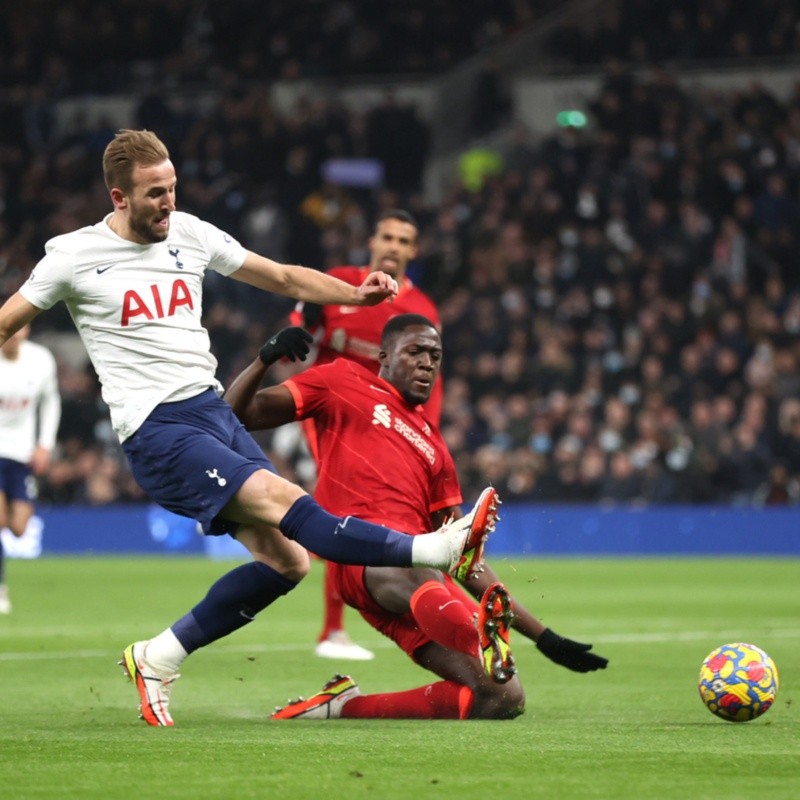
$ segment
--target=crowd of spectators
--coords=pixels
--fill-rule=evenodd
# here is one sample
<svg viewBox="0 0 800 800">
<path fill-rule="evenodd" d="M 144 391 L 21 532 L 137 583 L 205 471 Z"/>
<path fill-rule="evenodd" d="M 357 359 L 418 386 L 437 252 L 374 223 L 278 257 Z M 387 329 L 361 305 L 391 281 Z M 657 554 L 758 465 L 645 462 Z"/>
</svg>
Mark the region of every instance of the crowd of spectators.
<svg viewBox="0 0 800 800">
<path fill-rule="evenodd" d="M 548 37 L 547 49 L 557 63 L 569 65 L 594 65 L 609 59 L 619 59 L 627 63 L 641 64 L 711 60 L 728 61 L 745 58 L 770 58 L 794 56 L 800 51 L 800 6 L 784 0 L 762 0 L 756 3 L 746 0 L 671 0 L 667 3 L 648 0 L 613 0 L 597 4 L 591 19 L 561 26 Z"/>
<path fill-rule="evenodd" d="M 510 502 L 644 502 L 794 503 L 800 499 L 800 276 L 795 268 L 800 207 L 800 88 L 780 99 L 756 83 L 742 90 L 685 92 L 667 70 L 655 67 L 640 79 L 615 60 L 591 108 L 589 128 L 562 128 L 534 143 L 520 125 L 495 161 L 503 167 L 478 185 L 458 185 L 434 207 L 419 192 L 429 132 L 414 110 L 390 96 L 366 113 L 352 113 L 323 97 L 301 99 L 288 114 L 273 107 L 266 87 L 256 81 L 230 84 L 211 109 L 175 108 L 156 88 L 139 102 L 135 124 L 154 129 L 168 142 L 180 176 L 179 206 L 225 227 L 250 248 L 284 260 L 319 266 L 363 262 L 373 219 L 382 208 L 406 206 L 421 222 L 420 256 L 410 272 L 441 308 L 445 348 L 443 433 L 454 455 L 468 499 L 490 480 Z M 7 95 L 0 147 L 0 289 L 7 295 L 25 279 L 49 237 L 101 219 L 109 207 L 98 164 L 114 125 L 77 118 L 66 132 L 54 125 L 34 86 L 28 104 Z M 117 445 L 92 370 L 63 358 L 59 366 L 64 409 L 57 459 L 42 489 L 44 501 L 101 503 L 142 499 Z M 207 281 L 205 316 L 223 382 L 228 382 L 287 317 L 288 304 L 211 275 Z M 353 190 L 320 179 L 320 165 L 330 157 L 351 155 L 379 158 L 388 167 L 383 190 Z M 281 469 L 310 484 L 312 477 L 297 434 L 289 428 L 261 437 Z M 63 307 L 44 316 L 34 335 L 73 331 Z M 164 3 L 167 14 L 189 13 L 190 3 Z"/>
<path fill-rule="evenodd" d="M 0 87 L 41 87 L 54 96 L 88 92 L 105 94 L 133 90 L 143 82 L 166 80 L 172 85 L 221 85 L 232 71 L 244 81 L 364 75 L 412 74 L 427 75 L 446 69 L 525 28 L 557 4 L 556 0 L 470 0 L 466 4 L 445 0 L 318 0 L 290 1 L 233 0 L 223 3 L 200 0 L 115 0 L 101 4 L 86 0 L 58 3 L 48 0 L 30 0 L 23 4 L 9 4 L 0 18 Z"/>
<path fill-rule="evenodd" d="M 428 220 L 423 238 L 427 264 L 423 281 L 439 301 L 445 336 L 445 400 L 443 430 L 472 494 L 488 477 L 505 497 L 531 501 L 608 502 L 796 502 L 800 493 L 800 274 L 796 267 L 800 216 L 800 86 L 783 102 L 756 83 L 742 91 L 685 93 L 669 73 L 657 68 L 641 81 L 615 68 L 592 106 L 592 129 L 565 128 L 537 146 L 526 144 L 523 131 L 505 156 L 506 168 L 476 192 L 457 191 Z"/>
</svg>

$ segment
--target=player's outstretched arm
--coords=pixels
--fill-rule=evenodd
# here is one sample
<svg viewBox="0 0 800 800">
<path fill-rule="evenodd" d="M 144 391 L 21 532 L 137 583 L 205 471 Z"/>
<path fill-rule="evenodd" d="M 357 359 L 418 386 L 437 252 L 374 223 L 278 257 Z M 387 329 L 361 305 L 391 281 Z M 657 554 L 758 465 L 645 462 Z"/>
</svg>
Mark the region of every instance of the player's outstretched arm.
<svg viewBox="0 0 800 800">
<path fill-rule="evenodd" d="M 248 430 L 258 430 L 276 427 L 295 420 L 295 404 L 291 393 L 283 385 L 258 391 L 269 366 L 282 358 L 305 361 L 313 338 L 307 331 L 299 327 L 290 327 L 282 330 L 269 339 L 261 348 L 258 357 L 236 377 L 223 396 Z"/>
<path fill-rule="evenodd" d="M 593 645 L 580 643 L 559 635 L 545 625 L 512 596 L 512 604 L 515 616 L 512 626 L 515 630 L 535 642 L 539 650 L 553 662 L 577 672 L 587 672 L 606 668 L 609 660 L 590 651 Z M 499 579 L 489 564 L 485 562 L 483 572 L 478 573 L 463 584 L 466 589 L 477 598 L 480 598 L 487 587 Z"/>
<path fill-rule="evenodd" d="M 42 310 L 25 299 L 20 293 L 16 292 L 0 307 L 0 346 L 24 326 L 32 321 Z"/>
<path fill-rule="evenodd" d="M 320 271 L 301 266 L 281 264 L 252 252 L 248 252 L 242 266 L 231 277 L 264 290 L 301 300 L 319 304 L 374 305 L 397 295 L 398 287 L 394 278 L 380 271 L 369 273 L 360 286 L 354 286 Z"/>
</svg>

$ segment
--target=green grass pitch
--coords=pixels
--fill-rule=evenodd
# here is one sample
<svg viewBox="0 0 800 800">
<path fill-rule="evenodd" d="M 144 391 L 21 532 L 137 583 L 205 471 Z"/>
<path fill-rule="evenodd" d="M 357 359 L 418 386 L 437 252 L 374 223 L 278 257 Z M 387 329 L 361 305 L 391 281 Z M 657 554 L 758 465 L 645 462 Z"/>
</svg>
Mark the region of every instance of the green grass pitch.
<svg viewBox="0 0 800 800">
<path fill-rule="evenodd" d="M 327 798 L 459 798 L 689 798 L 796 798 L 800 781 L 800 728 L 795 697 L 800 689 L 800 562 L 790 559 L 498 559 L 492 564 L 518 598 L 559 633 L 590 642 L 612 661 L 607 671 L 581 676 L 550 663 L 530 643 L 516 640 L 515 654 L 528 698 L 525 716 L 510 722 L 391 721 L 269 722 L 266 717 L 276 704 L 316 691 L 337 669 L 352 674 L 365 692 L 400 690 L 430 682 L 427 675 L 350 611 L 347 626 L 355 639 L 378 653 L 374 662 L 337 664 L 311 655 L 321 613 L 321 566 L 317 562 L 302 587 L 264 612 L 255 623 L 189 658 L 173 694 L 174 729 L 152 729 L 137 719 L 137 695 L 115 662 L 126 643 L 158 633 L 194 604 L 228 564 L 192 558 L 86 558 L 9 562 L 7 572 L 15 612 L 0 619 L 0 795 L 5 799 L 145 797 L 160 798 Z M 776 661 L 782 680 L 777 702 L 764 718 L 734 725 L 714 718 L 702 705 L 695 686 L 701 661 L 715 646 L 740 639 L 762 646 Z"/>
</svg>

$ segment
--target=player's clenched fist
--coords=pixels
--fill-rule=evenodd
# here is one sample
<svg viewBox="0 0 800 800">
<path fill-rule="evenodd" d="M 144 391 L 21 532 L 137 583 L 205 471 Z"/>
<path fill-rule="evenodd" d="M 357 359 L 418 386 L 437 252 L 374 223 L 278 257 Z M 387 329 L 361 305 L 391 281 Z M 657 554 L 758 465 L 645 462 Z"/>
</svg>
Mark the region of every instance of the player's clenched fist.
<svg viewBox="0 0 800 800">
<path fill-rule="evenodd" d="M 357 294 L 361 301 L 361 305 L 376 305 L 386 299 L 392 299 L 398 294 L 398 285 L 395 279 L 386 273 L 380 271 L 376 271 L 368 274 L 364 281 L 357 289 Z"/>
</svg>

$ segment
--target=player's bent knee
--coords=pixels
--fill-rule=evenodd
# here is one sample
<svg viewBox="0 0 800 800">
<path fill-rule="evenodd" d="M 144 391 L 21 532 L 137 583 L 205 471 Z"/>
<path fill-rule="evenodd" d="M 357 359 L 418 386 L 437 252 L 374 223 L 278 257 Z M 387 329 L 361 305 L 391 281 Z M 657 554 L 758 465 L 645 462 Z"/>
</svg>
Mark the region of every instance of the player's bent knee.
<svg viewBox="0 0 800 800">
<path fill-rule="evenodd" d="M 283 553 L 279 556 L 263 557 L 259 554 L 255 554 L 256 559 L 263 561 L 271 566 L 283 575 L 293 581 L 299 582 L 307 576 L 310 570 L 310 559 L 307 552 L 302 548 L 298 548 L 296 552 Z"/>
<path fill-rule="evenodd" d="M 260 526 L 265 524 L 277 527 L 287 512 L 296 501 L 307 493 L 300 487 L 265 469 L 261 469 L 249 476 L 233 497 L 222 510 L 222 516 L 242 524 Z"/>
<path fill-rule="evenodd" d="M 303 550 L 293 561 L 291 567 L 291 575 L 286 575 L 289 577 L 298 582 L 307 576 L 310 571 L 310 559 L 307 551 Z"/>
<path fill-rule="evenodd" d="M 493 684 L 488 691 L 476 693 L 470 715 L 470 719 L 500 720 L 513 719 L 524 713 L 525 707 L 525 697 L 523 688 L 518 680 L 515 679 L 506 684 Z"/>
<path fill-rule="evenodd" d="M 289 579 L 298 582 L 304 578 L 310 570 L 310 558 L 308 552 L 300 545 L 287 539 L 276 529 L 266 526 L 259 529 L 248 527 L 241 527 L 236 534 L 237 540 L 247 548 L 254 559 L 268 565 Z"/>
</svg>

